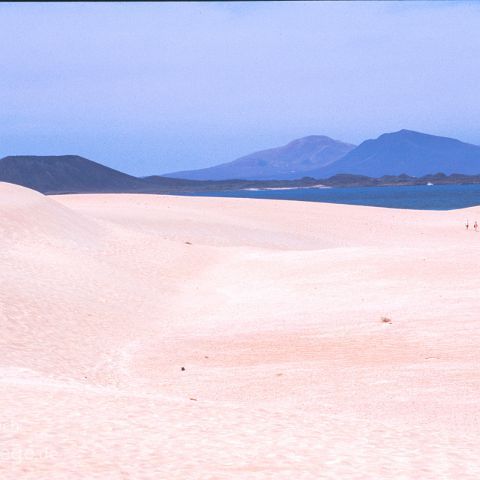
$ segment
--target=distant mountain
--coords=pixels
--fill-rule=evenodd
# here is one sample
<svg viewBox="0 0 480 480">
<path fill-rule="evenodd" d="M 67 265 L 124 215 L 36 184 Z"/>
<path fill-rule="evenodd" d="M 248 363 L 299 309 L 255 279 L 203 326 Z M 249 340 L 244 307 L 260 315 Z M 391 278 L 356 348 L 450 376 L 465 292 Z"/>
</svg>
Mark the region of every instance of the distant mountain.
<svg viewBox="0 0 480 480">
<path fill-rule="evenodd" d="M 296 179 L 310 174 L 310 172 L 315 171 L 334 162 L 352 150 L 356 146 L 331 139 L 326 136 L 319 136 L 315 135 L 297 139 L 284 146 L 256 152 L 227 163 L 221 164 L 213 167 L 189 171 L 174 172 L 163 176 L 170 177 L 199 180 L 256 179 Z"/>
<path fill-rule="evenodd" d="M 18 184 L 45 193 L 175 193 L 238 190 L 244 188 L 268 188 L 314 186 L 319 183 L 334 186 L 405 184 L 431 183 L 478 183 L 480 176 L 480 146 L 464 143 L 455 139 L 430 135 L 407 130 L 385 134 L 374 140 L 367 140 L 357 147 L 320 136 L 311 136 L 296 140 L 283 147 L 258 152 L 228 163 L 205 169 L 174 174 L 176 178 L 157 176 L 137 178 L 76 155 L 50 156 L 10 156 L 0 159 L 0 181 Z M 341 151 L 348 152 L 341 157 Z"/>
<path fill-rule="evenodd" d="M 0 159 L 0 181 L 21 185 L 45 193 L 92 192 L 122 192 L 137 191 L 144 188 L 144 181 L 76 155 L 65 155 L 63 156 L 10 156 Z"/>
<path fill-rule="evenodd" d="M 310 174 L 322 178 L 341 173 L 345 173 L 375 177 L 405 174 L 413 176 L 421 176 L 441 172 L 446 174 L 457 173 L 472 175 L 480 174 L 480 146 L 464 143 L 455 139 L 406 130 L 401 130 L 397 132 L 384 134 L 374 140 L 368 140 L 364 142 L 337 161 Z"/>
</svg>

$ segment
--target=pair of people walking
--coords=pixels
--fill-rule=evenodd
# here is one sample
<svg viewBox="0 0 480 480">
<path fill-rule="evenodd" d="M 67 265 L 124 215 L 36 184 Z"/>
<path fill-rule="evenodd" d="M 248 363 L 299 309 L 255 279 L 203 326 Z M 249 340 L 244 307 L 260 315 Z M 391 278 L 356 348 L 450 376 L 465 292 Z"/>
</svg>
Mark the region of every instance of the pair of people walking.
<svg viewBox="0 0 480 480">
<path fill-rule="evenodd" d="M 473 227 L 476 232 L 478 232 L 478 224 L 476 220 L 475 219 L 474 225 Z M 466 229 L 468 230 L 469 228 L 469 223 L 468 218 L 465 224 Z"/>
</svg>

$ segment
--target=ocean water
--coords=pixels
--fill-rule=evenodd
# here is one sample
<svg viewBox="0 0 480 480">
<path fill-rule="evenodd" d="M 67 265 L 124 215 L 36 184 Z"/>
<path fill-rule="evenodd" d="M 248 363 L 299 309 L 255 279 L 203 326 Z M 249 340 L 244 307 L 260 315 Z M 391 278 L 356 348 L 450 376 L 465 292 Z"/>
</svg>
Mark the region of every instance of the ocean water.
<svg viewBox="0 0 480 480">
<path fill-rule="evenodd" d="M 474 185 L 439 185 L 368 187 L 338 188 L 319 189 L 315 188 L 300 188 L 285 190 L 261 190 L 257 191 L 245 190 L 222 192 L 213 192 L 189 194 L 195 196 L 226 197 L 295 200 L 302 201 L 321 202 L 408 209 L 431 210 L 450 210 L 480 205 L 480 184 Z"/>
</svg>

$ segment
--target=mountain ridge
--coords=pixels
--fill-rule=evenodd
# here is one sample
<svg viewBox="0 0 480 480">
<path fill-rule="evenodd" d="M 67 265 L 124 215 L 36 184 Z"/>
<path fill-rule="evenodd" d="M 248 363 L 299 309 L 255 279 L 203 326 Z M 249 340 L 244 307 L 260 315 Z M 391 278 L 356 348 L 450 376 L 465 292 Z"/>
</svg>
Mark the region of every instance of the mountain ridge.
<svg viewBox="0 0 480 480">
<path fill-rule="evenodd" d="M 45 193 L 165 193 L 225 190 L 247 188 L 292 187 L 310 186 L 320 182 L 331 185 L 373 185 L 405 182 L 412 184 L 426 176 L 442 174 L 448 176 L 437 178 L 440 183 L 477 183 L 480 175 L 480 146 L 469 144 L 453 138 L 437 136 L 404 129 L 396 132 L 384 133 L 377 138 L 364 141 L 357 147 L 347 144 L 348 153 L 334 162 L 325 154 L 322 159 L 325 165 L 311 170 L 307 167 L 320 163 L 317 154 L 332 146 L 338 148 L 338 141 L 322 136 L 309 136 L 294 140 L 283 147 L 264 150 L 222 165 L 223 168 L 240 163 L 243 169 L 246 157 L 257 170 L 265 160 L 270 167 L 279 167 L 280 175 L 265 175 L 258 179 L 228 174 L 225 178 L 210 180 L 175 178 L 159 175 L 135 177 L 77 155 L 44 156 L 26 155 L 8 156 L 0 159 L 0 181 L 17 184 Z M 303 154 L 293 165 L 300 165 L 303 171 L 286 172 L 291 165 L 285 151 L 290 155 Z M 277 155 L 279 151 L 284 155 L 279 161 Z M 402 175 L 410 178 L 402 180 Z"/>
<path fill-rule="evenodd" d="M 463 142 L 454 138 L 433 135 L 405 129 L 394 132 L 385 133 L 376 138 L 364 141 L 360 145 L 332 164 L 311 173 L 326 176 L 344 173 L 374 177 L 380 177 L 384 175 L 394 175 L 407 174 L 413 176 L 421 176 L 439 172 L 447 174 L 457 173 L 471 175 L 476 175 L 480 173 L 480 146 Z"/>
<path fill-rule="evenodd" d="M 339 141 L 324 135 L 310 135 L 292 141 L 283 146 L 260 150 L 225 163 L 201 169 L 181 171 L 164 174 L 163 176 L 196 180 L 225 180 L 235 178 L 249 180 L 290 179 L 299 178 L 308 174 L 311 170 L 329 165 L 337 160 L 353 149 L 354 145 Z"/>
<path fill-rule="evenodd" d="M 101 164 L 77 155 L 40 156 L 32 155 L 18 155 L 14 156 L 6 156 L 0 160 L 0 180 L 20 185 L 37 190 L 43 193 L 58 192 L 81 191 L 85 192 L 102 190 L 106 192 L 133 191 L 142 186 L 142 182 L 137 178 Z"/>
</svg>

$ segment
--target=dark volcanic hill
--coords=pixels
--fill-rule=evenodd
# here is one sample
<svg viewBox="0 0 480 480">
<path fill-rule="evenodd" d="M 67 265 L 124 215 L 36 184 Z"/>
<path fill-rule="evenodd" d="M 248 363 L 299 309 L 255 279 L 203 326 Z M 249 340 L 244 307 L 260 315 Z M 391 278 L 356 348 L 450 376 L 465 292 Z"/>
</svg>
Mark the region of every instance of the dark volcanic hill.
<svg viewBox="0 0 480 480">
<path fill-rule="evenodd" d="M 62 156 L 8 156 L 0 160 L 0 181 L 18 184 L 34 189 L 43 193 L 93 192 L 130 192 L 144 189 L 144 181 L 79 156 L 70 155 Z"/>
<path fill-rule="evenodd" d="M 163 175 L 170 177 L 199 180 L 256 179 L 296 179 L 307 175 L 312 176 L 310 172 L 315 171 L 334 162 L 352 150 L 356 146 L 335 140 L 325 136 L 309 136 L 295 140 L 284 146 L 256 152 L 227 163 L 212 167 L 197 170 L 176 172 Z"/>
<path fill-rule="evenodd" d="M 407 174 L 413 176 L 420 176 L 442 172 L 446 174 L 456 173 L 475 175 L 480 173 L 480 146 L 464 143 L 455 139 L 437 136 L 406 130 L 402 130 L 397 132 L 384 134 L 374 140 L 368 140 L 364 142 L 337 161 L 319 170 L 311 175 L 325 178 L 340 173 L 345 173 L 375 177 L 380 177 L 386 175 L 394 175 Z"/>
</svg>

